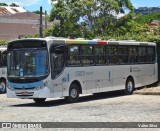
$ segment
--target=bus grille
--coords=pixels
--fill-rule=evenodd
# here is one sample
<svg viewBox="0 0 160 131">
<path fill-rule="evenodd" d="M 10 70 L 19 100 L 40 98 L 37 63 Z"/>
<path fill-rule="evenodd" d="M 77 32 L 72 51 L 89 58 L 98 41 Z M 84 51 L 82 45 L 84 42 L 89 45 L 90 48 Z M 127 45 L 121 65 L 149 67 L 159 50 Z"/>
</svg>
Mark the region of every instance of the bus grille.
<svg viewBox="0 0 160 131">
<path fill-rule="evenodd" d="M 16 96 L 33 96 L 34 94 L 34 92 L 27 92 L 27 94 L 24 94 L 25 92 L 22 93 L 21 91 L 20 93 L 16 93 Z"/>
</svg>

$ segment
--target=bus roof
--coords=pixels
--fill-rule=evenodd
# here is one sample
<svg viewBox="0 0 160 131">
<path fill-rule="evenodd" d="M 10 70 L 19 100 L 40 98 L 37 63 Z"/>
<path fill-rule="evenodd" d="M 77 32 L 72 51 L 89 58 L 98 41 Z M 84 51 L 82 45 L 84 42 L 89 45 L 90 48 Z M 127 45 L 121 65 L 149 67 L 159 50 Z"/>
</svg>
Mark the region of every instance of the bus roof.
<svg viewBox="0 0 160 131">
<path fill-rule="evenodd" d="M 150 45 L 155 46 L 156 44 L 152 42 L 140 42 L 132 40 L 118 40 L 120 41 L 112 40 L 114 41 L 108 40 L 109 41 L 97 39 L 89 40 L 76 39 L 72 39 L 60 37 L 47 37 L 45 38 L 27 38 L 15 40 L 13 41 L 19 41 L 34 40 L 38 40 L 51 41 L 55 42 L 57 44 L 83 44 L 88 45 L 86 44 L 90 45 L 90 44 L 94 45 L 92 44 L 97 45 L 107 45 L 105 44 L 112 45 L 144 45 L 142 46 L 147 45 L 145 46 Z M 11 42 L 13 42 L 12 40 Z"/>
</svg>

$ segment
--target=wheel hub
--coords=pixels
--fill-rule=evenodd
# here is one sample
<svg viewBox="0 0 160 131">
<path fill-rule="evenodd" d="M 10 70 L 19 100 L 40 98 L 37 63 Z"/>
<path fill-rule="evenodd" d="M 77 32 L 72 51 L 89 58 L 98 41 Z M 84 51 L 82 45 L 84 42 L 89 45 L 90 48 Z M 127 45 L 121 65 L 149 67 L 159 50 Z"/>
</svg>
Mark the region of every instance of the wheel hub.
<svg viewBox="0 0 160 131">
<path fill-rule="evenodd" d="M 132 82 L 128 82 L 128 84 L 127 88 L 129 92 L 131 92 L 133 88 Z"/>
<path fill-rule="evenodd" d="M 5 83 L 1 82 L 3 83 L 0 83 L 0 89 L 4 89 L 5 87 Z"/>
<path fill-rule="evenodd" d="M 76 98 L 77 97 L 77 93 L 78 94 L 76 89 L 72 89 L 71 92 L 71 96 L 72 98 Z"/>
</svg>

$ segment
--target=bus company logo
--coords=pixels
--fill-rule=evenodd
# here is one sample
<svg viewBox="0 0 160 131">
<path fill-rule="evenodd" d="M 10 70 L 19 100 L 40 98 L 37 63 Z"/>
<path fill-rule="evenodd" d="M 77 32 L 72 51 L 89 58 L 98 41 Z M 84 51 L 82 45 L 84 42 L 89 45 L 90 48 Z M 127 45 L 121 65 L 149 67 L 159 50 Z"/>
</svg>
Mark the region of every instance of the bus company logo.
<svg viewBox="0 0 160 131">
<path fill-rule="evenodd" d="M 2 128 L 12 128 L 12 127 L 11 123 L 2 123 Z"/>
<path fill-rule="evenodd" d="M 22 89 L 25 90 L 25 86 L 23 86 Z"/>
</svg>

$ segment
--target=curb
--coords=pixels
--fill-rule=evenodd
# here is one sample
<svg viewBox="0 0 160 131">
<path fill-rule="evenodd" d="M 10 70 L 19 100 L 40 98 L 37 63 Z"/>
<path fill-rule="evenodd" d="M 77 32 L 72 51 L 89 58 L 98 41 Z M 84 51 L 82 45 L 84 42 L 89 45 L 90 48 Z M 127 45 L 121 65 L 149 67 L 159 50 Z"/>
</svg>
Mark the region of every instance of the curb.
<svg viewBox="0 0 160 131">
<path fill-rule="evenodd" d="M 137 91 L 139 92 L 134 92 L 134 94 L 145 95 L 160 95 L 160 92 L 149 92 Z"/>
</svg>

